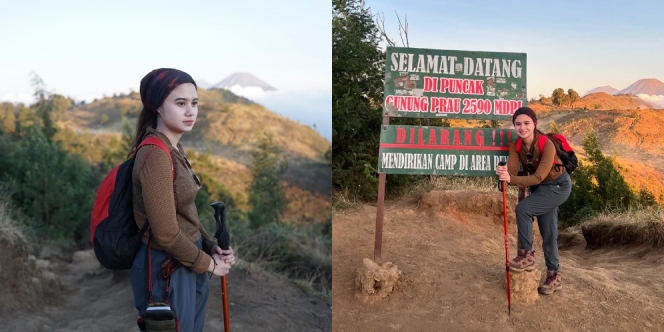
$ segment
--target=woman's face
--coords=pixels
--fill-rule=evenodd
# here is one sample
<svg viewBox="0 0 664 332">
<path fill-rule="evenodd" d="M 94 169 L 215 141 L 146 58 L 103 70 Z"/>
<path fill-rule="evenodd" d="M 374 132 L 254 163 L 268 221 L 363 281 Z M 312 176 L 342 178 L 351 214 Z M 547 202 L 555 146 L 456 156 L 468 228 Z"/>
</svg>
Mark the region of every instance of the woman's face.
<svg viewBox="0 0 664 332">
<path fill-rule="evenodd" d="M 197 107 L 198 103 L 198 97 L 195 85 L 191 83 L 184 83 L 175 88 L 168 96 L 165 100 L 160 111 L 160 117 L 167 130 L 175 134 L 181 134 L 192 130 L 196 120 L 198 111 Z"/>
<path fill-rule="evenodd" d="M 518 135 L 523 139 L 531 137 L 534 133 L 535 125 L 532 119 L 528 115 L 522 114 L 515 119 L 514 125 Z"/>
</svg>

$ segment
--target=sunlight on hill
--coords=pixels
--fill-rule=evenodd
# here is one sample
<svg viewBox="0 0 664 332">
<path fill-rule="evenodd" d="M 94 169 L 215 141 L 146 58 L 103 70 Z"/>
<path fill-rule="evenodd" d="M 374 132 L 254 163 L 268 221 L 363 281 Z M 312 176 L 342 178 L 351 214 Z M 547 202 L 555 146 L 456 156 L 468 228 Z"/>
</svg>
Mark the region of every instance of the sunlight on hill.
<svg viewBox="0 0 664 332">
<path fill-rule="evenodd" d="M 528 103 L 528 107 L 530 107 L 537 112 L 555 110 L 583 109 L 588 110 L 618 110 L 651 109 L 655 108 L 652 104 L 634 95 L 612 95 L 602 92 L 597 92 L 586 95 L 572 104 L 562 105 L 555 105 L 551 103 L 551 98 L 547 98 L 544 103 L 537 101 Z"/>
</svg>

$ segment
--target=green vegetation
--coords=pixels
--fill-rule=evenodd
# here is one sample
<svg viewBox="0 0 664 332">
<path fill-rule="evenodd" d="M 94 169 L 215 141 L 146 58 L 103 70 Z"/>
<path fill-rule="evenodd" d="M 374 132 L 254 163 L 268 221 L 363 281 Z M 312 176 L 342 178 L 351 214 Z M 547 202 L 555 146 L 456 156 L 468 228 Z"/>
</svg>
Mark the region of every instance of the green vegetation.
<svg viewBox="0 0 664 332">
<path fill-rule="evenodd" d="M 283 174 L 288 166 L 280 152 L 279 148 L 274 144 L 271 135 L 265 134 L 259 141 L 256 149 L 253 153 L 254 161 L 251 169 L 253 177 L 249 190 L 249 201 L 252 207 L 248 215 L 251 227 L 255 229 L 267 223 L 275 223 L 279 224 L 282 220 L 282 214 L 288 203 L 284 190 L 280 183 L 280 178 Z"/>
<path fill-rule="evenodd" d="M 333 186 L 354 199 L 371 199 L 377 196 L 377 180 L 378 148 L 382 118 L 383 79 L 385 62 L 385 53 L 378 47 L 382 38 L 370 12 L 361 0 L 333 0 L 332 38 L 332 75 L 333 141 L 332 148 Z M 421 181 L 422 177 L 411 175 L 388 175 L 386 189 L 395 193 L 399 193 L 408 186 Z M 450 124 L 442 119 L 392 119 L 391 124 L 429 125 L 433 126 Z M 498 126 L 497 122 L 490 122 L 486 126 Z"/>
<path fill-rule="evenodd" d="M 561 106 L 566 105 L 571 105 L 580 99 L 579 95 L 576 91 L 572 89 L 568 89 L 567 94 L 565 92 L 562 88 L 558 88 L 553 91 L 551 98 L 552 104 Z M 542 102 L 544 97 L 543 96 L 540 99 Z"/>
<path fill-rule="evenodd" d="M 107 124 L 121 130 L 121 135 L 92 135 L 84 130 L 79 133 L 60 123 L 65 123 L 67 112 L 76 111 L 78 106 L 71 99 L 49 93 L 37 75 L 33 79 L 36 101 L 31 105 L 0 103 L 0 181 L 0 230 L 3 236 L 29 236 L 29 242 L 38 245 L 47 242 L 60 245 L 65 249 L 89 248 L 89 218 L 98 185 L 113 167 L 126 160 L 133 135 L 132 120 L 140 109 L 136 105 L 138 95 L 134 92 L 128 95 L 123 94 L 93 102 L 92 106 L 108 117 Z M 191 150 L 187 154 L 202 182 L 202 187 L 196 198 L 196 204 L 202 224 L 211 235 L 215 232 L 213 209 L 208 205 L 215 201 L 223 201 L 227 207 L 228 227 L 231 233 L 231 242 L 239 257 L 251 262 L 257 262 L 275 273 L 284 275 L 292 279 L 307 292 L 328 296 L 331 289 L 331 216 L 326 220 L 284 220 L 283 211 L 288 202 L 280 179 L 285 165 L 284 160 L 271 136 L 266 136 L 261 140 L 253 143 L 256 147 L 252 169 L 254 181 L 245 195 L 232 195 L 224 185 L 225 181 L 212 176 L 218 169 L 209 152 L 201 153 Z M 211 93 L 244 105 L 251 102 L 224 91 Z M 216 106 L 225 109 L 232 109 L 234 103 L 222 102 Z M 249 211 L 239 209 L 238 204 L 250 203 Z M 331 148 L 326 157 L 331 163 Z M 6 206 L 11 206 L 13 212 L 7 212 Z"/>
<path fill-rule="evenodd" d="M 587 134 L 583 142 L 583 146 L 589 158 L 588 163 L 579 162 L 579 166 L 572 175 L 573 189 L 569 199 L 560 207 L 559 217 L 570 225 L 577 224 L 599 213 L 610 211 L 620 212 L 630 209 L 641 209 L 656 206 L 655 196 L 648 190 L 643 188 L 637 194 L 629 187 L 624 178 L 619 172 L 620 167 L 612 157 L 604 156 L 600 149 L 597 135 L 594 131 Z"/>
</svg>

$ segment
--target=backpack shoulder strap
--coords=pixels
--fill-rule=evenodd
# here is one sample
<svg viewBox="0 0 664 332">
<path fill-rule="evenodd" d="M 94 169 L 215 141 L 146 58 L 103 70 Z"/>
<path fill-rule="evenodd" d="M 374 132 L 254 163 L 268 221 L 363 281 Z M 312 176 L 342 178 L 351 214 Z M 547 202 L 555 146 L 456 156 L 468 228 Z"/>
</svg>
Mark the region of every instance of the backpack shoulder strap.
<svg viewBox="0 0 664 332">
<path fill-rule="evenodd" d="M 165 152 L 168 156 L 171 163 L 171 168 L 172 178 L 174 178 L 174 167 L 171 154 L 167 146 L 164 142 L 157 138 L 153 136 L 150 136 L 143 140 L 139 145 L 137 149 L 137 150 L 141 148 L 142 146 L 147 145 L 154 145 L 156 146 Z"/>
<path fill-rule="evenodd" d="M 523 140 L 520 136 L 516 141 L 515 144 L 515 148 L 517 153 L 520 153 L 522 148 Z"/>
<path fill-rule="evenodd" d="M 547 137 L 546 135 L 540 135 L 538 141 L 538 147 L 540 154 L 542 154 L 546 143 Z"/>
</svg>

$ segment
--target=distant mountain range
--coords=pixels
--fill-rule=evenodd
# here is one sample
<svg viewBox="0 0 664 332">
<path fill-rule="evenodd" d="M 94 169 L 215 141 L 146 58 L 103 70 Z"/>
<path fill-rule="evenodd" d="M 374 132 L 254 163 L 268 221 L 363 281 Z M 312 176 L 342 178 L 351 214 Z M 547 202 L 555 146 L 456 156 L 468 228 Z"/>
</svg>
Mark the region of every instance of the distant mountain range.
<svg viewBox="0 0 664 332">
<path fill-rule="evenodd" d="M 584 96 L 587 95 L 594 93 L 601 92 L 603 92 L 612 95 L 618 94 L 620 91 L 610 86 L 602 86 L 593 89 L 585 93 Z"/>
<path fill-rule="evenodd" d="M 635 82 L 626 88 L 618 90 L 610 86 L 603 86 L 592 89 L 585 93 L 584 96 L 593 93 L 600 92 L 604 92 L 612 95 L 619 94 L 631 94 L 636 95 L 640 94 L 655 95 L 664 95 L 664 82 L 662 82 L 657 79 L 642 79 Z"/>
<path fill-rule="evenodd" d="M 618 90 L 610 86 L 604 86 L 592 89 L 584 94 L 584 96 L 594 93 L 603 92 L 611 95 L 624 94 L 630 94 L 635 95 L 641 99 L 650 103 L 658 107 L 664 107 L 664 82 L 660 81 L 657 79 L 642 79 L 635 82 L 629 86 L 621 90 Z"/>
</svg>

